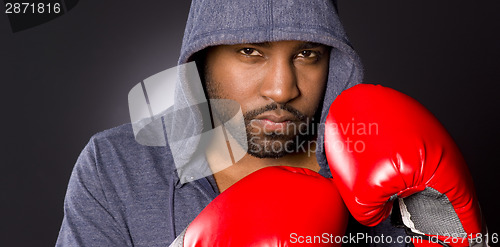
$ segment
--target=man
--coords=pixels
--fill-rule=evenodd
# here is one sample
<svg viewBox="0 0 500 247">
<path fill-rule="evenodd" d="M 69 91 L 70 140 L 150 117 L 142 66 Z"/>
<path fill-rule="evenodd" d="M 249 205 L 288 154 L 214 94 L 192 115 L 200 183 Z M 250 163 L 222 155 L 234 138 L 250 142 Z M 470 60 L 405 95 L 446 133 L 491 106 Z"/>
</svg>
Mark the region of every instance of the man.
<svg viewBox="0 0 500 247">
<path fill-rule="evenodd" d="M 178 65 L 182 65 L 195 60 L 203 82 L 205 95 L 210 99 L 228 99 L 238 104 L 244 116 L 244 129 L 247 138 L 227 148 L 245 147 L 248 153 L 236 160 L 232 156 L 233 164 L 219 168 L 218 150 L 200 149 L 207 124 L 215 128 L 217 119 L 227 119 L 224 115 L 229 107 L 213 108 L 209 120 L 204 115 L 203 108 L 197 100 L 198 94 L 192 85 L 181 84 L 176 86 L 174 107 L 169 109 L 168 117 L 163 119 L 168 138 L 168 144 L 160 147 L 141 145 L 136 141 L 137 133 L 131 125 L 124 125 L 95 135 L 79 157 L 70 180 L 65 202 L 65 215 L 58 240 L 57 246 L 165 246 L 171 243 L 210 202 L 237 182 L 258 170 L 270 166 L 285 165 L 309 169 L 327 177 L 332 177 L 323 146 L 324 125 L 330 105 L 342 91 L 362 81 L 362 70 L 360 60 L 349 43 L 338 17 L 335 2 L 322 0 L 300 1 L 213 1 L 193 0 L 187 23 Z M 404 235 L 404 230 L 391 227 L 389 220 L 370 230 L 374 234 Z M 226 136 L 237 136 L 237 128 L 227 128 Z M 352 231 L 356 232 L 360 230 L 356 222 L 352 221 Z M 204 170 L 214 172 L 207 175 Z"/>
</svg>

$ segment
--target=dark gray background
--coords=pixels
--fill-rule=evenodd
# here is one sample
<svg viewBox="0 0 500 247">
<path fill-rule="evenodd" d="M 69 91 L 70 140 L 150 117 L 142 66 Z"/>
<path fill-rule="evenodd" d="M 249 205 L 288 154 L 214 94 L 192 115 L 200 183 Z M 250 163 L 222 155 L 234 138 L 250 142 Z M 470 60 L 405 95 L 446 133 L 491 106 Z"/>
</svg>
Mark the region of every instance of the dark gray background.
<svg viewBox="0 0 500 247">
<path fill-rule="evenodd" d="M 13 34 L 3 9 L 0 15 L 0 70 L 2 118 L 1 125 L 1 161 L 0 246 L 54 246 L 63 214 L 63 200 L 71 170 L 80 151 L 94 133 L 129 121 L 127 99 L 128 92 L 135 84 L 156 73 L 176 65 L 190 1 L 109 1 L 83 0 L 73 9 L 61 17 L 34 28 Z M 460 146 L 471 170 L 490 232 L 499 233 L 498 221 L 499 195 L 499 124 L 500 40 L 500 5 L 499 1 L 429 0 L 411 1 L 391 0 L 339 0 L 340 14 L 352 41 L 364 62 L 366 73 L 365 82 L 377 83 L 397 89 L 419 100 L 439 118 Z"/>
</svg>

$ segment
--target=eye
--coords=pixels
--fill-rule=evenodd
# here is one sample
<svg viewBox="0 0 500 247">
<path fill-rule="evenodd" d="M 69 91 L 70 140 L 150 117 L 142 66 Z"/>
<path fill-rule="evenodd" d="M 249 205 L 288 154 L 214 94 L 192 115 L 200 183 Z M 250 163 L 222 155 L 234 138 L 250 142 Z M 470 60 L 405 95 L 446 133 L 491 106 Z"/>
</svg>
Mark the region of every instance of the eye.
<svg viewBox="0 0 500 247">
<path fill-rule="evenodd" d="M 297 55 L 297 57 L 308 58 L 317 58 L 319 56 L 319 52 L 314 51 L 310 50 L 304 50 L 300 52 Z"/>
<path fill-rule="evenodd" d="M 244 55 L 249 56 L 261 56 L 262 54 L 260 52 L 253 48 L 242 48 L 244 49 L 240 49 L 239 52 Z"/>
</svg>

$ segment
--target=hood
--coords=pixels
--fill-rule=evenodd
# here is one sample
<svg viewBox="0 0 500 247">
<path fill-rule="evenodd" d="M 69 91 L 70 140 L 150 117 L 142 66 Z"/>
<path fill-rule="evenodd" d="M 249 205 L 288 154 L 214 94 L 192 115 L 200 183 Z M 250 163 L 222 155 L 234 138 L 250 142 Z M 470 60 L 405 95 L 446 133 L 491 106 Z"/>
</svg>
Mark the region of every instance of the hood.
<svg viewBox="0 0 500 247">
<path fill-rule="evenodd" d="M 362 81 L 362 66 L 360 60 L 349 42 L 337 13 L 336 1 L 328 0 L 193 0 L 191 6 L 185 30 L 180 57 L 178 61 L 179 65 L 185 64 L 191 61 L 195 53 L 211 46 L 226 44 L 255 43 L 289 40 L 295 40 L 319 43 L 332 47 L 330 57 L 328 80 L 322 105 L 318 109 L 321 113 L 320 123 L 325 122 L 329 107 L 335 98 L 344 90 Z M 200 139 L 195 135 L 203 132 L 204 127 L 202 110 L 191 107 L 191 114 L 176 124 L 172 124 L 171 128 L 177 129 L 181 127 L 192 131 L 188 140 L 171 147 L 173 153 L 180 153 L 185 164 L 188 159 L 194 160 L 195 151 L 192 147 L 199 145 Z M 193 105 L 192 101 L 196 101 L 200 94 L 199 89 L 187 84 L 176 86 L 175 104 L 184 107 Z M 320 124 L 316 156 L 321 168 L 320 174 L 327 177 L 331 176 L 324 153 L 323 142 L 324 124 Z"/>
</svg>

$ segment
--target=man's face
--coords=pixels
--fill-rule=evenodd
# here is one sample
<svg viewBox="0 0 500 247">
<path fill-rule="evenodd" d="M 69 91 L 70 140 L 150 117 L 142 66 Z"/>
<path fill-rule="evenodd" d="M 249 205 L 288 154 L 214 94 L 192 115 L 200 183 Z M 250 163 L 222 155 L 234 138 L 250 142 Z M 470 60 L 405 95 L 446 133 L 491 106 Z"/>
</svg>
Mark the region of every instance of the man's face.
<svg viewBox="0 0 500 247">
<path fill-rule="evenodd" d="M 208 97 L 212 99 L 230 99 L 239 103 L 242 109 L 245 120 L 248 146 L 248 153 L 258 158 L 279 158 L 286 154 L 301 151 L 296 148 L 298 142 L 311 135 L 313 119 L 324 93 L 328 73 L 329 57 L 330 48 L 320 44 L 298 41 L 281 41 L 274 42 L 250 44 L 224 45 L 208 48 L 205 64 L 205 78 Z"/>
</svg>

